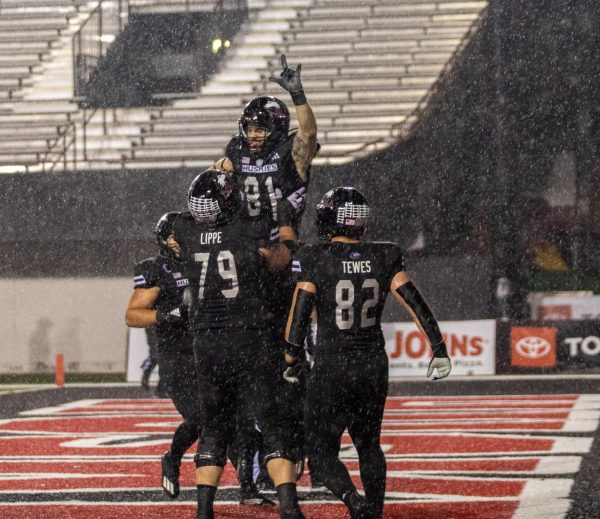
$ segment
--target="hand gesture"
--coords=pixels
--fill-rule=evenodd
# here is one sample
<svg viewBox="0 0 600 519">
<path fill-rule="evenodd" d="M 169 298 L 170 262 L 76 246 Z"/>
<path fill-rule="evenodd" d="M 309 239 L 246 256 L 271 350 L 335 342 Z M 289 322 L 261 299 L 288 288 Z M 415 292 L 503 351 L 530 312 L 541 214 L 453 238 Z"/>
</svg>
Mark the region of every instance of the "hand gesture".
<svg viewBox="0 0 600 519">
<path fill-rule="evenodd" d="M 451 360 L 447 357 L 433 357 L 430 362 L 427 373 L 428 379 L 433 373 L 434 369 L 437 369 L 437 376 L 433 377 L 432 380 L 437 380 L 442 379 L 446 377 L 450 374 L 451 370 Z"/>
<path fill-rule="evenodd" d="M 306 187 L 302 187 L 297 190 L 287 197 L 287 200 L 298 214 L 303 212 L 305 207 L 306 195 Z"/>
<path fill-rule="evenodd" d="M 289 383 L 294 384 L 300 384 L 304 385 L 306 382 L 306 377 L 310 369 L 309 363 L 304 359 L 299 361 L 295 364 L 287 367 L 283 374 L 283 378 Z"/>
<path fill-rule="evenodd" d="M 288 67 L 287 61 L 285 55 L 281 54 L 281 64 L 283 69 L 279 77 L 269 77 L 269 80 L 276 83 L 289 92 L 295 105 L 298 105 L 306 103 L 306 98 L 304 95 L 303 87 L 301 81 L 301 64 L 298 64 L 296 70 L 293 70 Z"/>
</svg>

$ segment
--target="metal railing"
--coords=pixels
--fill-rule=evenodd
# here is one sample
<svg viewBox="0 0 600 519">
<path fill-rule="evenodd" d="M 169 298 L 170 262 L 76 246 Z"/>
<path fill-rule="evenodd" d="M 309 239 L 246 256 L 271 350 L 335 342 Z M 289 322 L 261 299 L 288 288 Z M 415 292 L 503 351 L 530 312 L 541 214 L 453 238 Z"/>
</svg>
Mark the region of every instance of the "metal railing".
<svg viewBox="0 0 600 519">
<path fill-rule="evenodd" d="M 126 0 L 102 0 L 92 12 L 73 37 L 72 42 L 73 67 L 74 75 L 74 95 L 76 99 L 85 98 L 88 84 L 100 61 L 106 54 L 108 48 L 123 30 L 127 22 L 130 3 Z"/>
<path fill-rule="evenodd" d="M 106 54 L 110 45 L 123 31 L 127 24 L 130 12 L 134 12 L 136 8 L 148 7 L 152 5 L 164 5 L 160 0 L 152 0 L 136 2 L 136 0 L 102 0 L 82 25 L 72 39 L 74 83 L 74 93 L 75 101 L 84 101 L 87 86 L 99 63 Z M 103 114 L 103 135 L 108 135 L 108 125 L 106 121 L 107 108 L 88 108 L 81 102 L 79 113 L 80 119 L 76 116 L 59 128 L 56 138 L 48 144 L 48 150 L 40 159 L 42 170 L 46 172 L 53 172 L 60 163 L 65 170 L 77 171 L 78 162 L 88 160 L 87 146 L 88 136 L 87 127 L 99 109 Z M 247 10 L 247 0 L 215 0 L 212 10 L 213 14 L 221 15 L 222 24 L 227 23 L 226 10 Z M 184 5 L 186 13 L 193 11 L 205 3 L 192 0 L 182 0 L 178 5 Z M 116 114 L 113 109 L 113 120 L 116 120 Z"/>
<path fill-rule="evenodd" d="M 42 171 L 50 173 L 54 171 L 57 165 L 61 163 L 65 172 L 69 168 L 76 173 L 79 160 L 88 161 L 87 150 L 87 126 L 96 113 L 97 109 L 88 110 L 84 109 L 77 113 L 81 115 L 80 123 L 75 119 L 71 119 L 64 125 L 59 128 L 57 137 L 48 144 L 48 150 L 40 161 L 42 167 Z M 78 124 L 83 137 L 81 151 L 78 146 Z M 72 158 L 68 157 L 70 152 Z M 79 155 L 80 150 L 81 152 L 81 158 Z"/>
</svg>

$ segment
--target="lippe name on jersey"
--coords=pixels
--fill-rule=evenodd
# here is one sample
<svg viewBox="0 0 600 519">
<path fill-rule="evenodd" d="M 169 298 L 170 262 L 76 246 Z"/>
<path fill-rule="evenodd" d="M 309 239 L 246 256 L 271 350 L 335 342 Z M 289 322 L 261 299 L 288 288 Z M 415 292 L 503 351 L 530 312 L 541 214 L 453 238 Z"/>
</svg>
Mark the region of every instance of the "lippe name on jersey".
<svg viewBox="0 0 600 519">
<path fill-rule="evenodd" d="M 251 173 L 255 174 L 260 173 L 269 173 L 273 172 L 278 171 L 278 164 L 267 164 L 262 166 L 246 165 L 242 165 L 242 173 Z"/>
</svg>

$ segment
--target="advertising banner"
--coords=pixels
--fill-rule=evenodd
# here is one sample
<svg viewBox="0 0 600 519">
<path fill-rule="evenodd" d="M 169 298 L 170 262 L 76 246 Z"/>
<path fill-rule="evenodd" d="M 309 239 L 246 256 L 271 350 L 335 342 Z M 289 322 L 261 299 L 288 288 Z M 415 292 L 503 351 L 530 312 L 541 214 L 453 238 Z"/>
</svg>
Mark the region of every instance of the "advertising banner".
<svg viewBox="0 0 600 519">
<path fill-rule="evenodd" d="M 551 368 L 556 367 L 557 363 L 556 328 L 552 327 L 512 327 L 511 332 L 511 365 L 518 367 L 528 367 Z"/>
<path fill-rule="evenodd" d="M 529 301 L 531 308 L 531 315 L 534 320 L 539 321 L 578 320 L 587 320 L 600 319 L 600 296 L 594 295 L 590 292 L 560 292 L 556 293 L 534 293 L 529 296 Z"/>
<path fill-rule="evenodd" d="M 561 371 L 583 371 L 591 369 L 600 369 L 600 320 L 558 320 L 550 322 L 537 322 L 525 325 L 513 326 L 510 333 L 510 360 L 511 366 L 519 368 L 556 368 Z"/>
<path fill-rule="evenodd" d="M 144 361 L 148 356 L 149 352 L 149 348 L 146 337 L 145 329 L 141 328 L 129 328 L 127 363 L 127 371 L 126 378 L 127 382 L 140 382 L 142 377 L 142 365 Z M 150 382 L 157 382 L 159 378 L 158 375 L 158 365 L 154 370 L 150 377 Z"/>
<path fill-rule="evenodd" d="M 453 365 L 452 374 L 459 375 L 495 375 L 496 324 L 495 320 L 476 320 L 474 321 L 443 321 L 439 322 Z M 389 373 L 391 379 L 407 376 L 420 376 L 425 377 L 428 365 L 431 358 L 431 350 L 428 340 L 413 323 L 381 323 L 386 343 L 386 349 L 390 362 L 390 369 Z"/>
</svg>

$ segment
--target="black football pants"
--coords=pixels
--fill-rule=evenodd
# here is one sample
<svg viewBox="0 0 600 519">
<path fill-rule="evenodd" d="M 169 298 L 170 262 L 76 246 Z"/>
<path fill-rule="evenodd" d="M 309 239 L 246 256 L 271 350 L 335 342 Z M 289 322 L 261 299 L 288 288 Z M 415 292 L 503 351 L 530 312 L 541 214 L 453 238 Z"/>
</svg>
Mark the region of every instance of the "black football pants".
<svg viewBox="0 0 600 519">
<path fill-rule="evenodd" d="M 355 489 L 347 469 L 338 457 L 343 433 L 346 427 L 358 453 L 360 473 L 367 500 L 381 513 L 383 509 L 386 479 L 386 462 L 380 443 L 381 427 L 388 388 L 388 358 L 384 350 L 367 356 L 362 355 L 349 358 L 338 356 L 318 356 L 308 378 L 305 411 L 306 446 L 309 460 L 316 473 L 336 496 L 342 500 L 345 493 Z"/>
<path fill-rule="evenodd" d="M 201 414 L 198 393 L 198 387 L 195 362 L 193 350 L 180 352 L 174 351 L 169 353 L 163 352 L 159 353 L 158 359 L 160 379 L 177 410 L 184 419 L 175 432 L 170 450 L 172 457 L 176 460 L 180 460 L 189 447 L 197 440 Z"/>
<path fill-rule="evenodd" d="M 264 436 L 267 457 L 279 457 L 290 458 L 284 427 L 284 419 L 279 410 L 275 399 L 277 370 L 279 351 L 275 346 L 271 333 L 254 331 L 219 331 L 196 334 L 194 342 L 202 417 L 202 425 L 196 460 L 197 466 L 223 466 L 226 460 L 226 448 L 234 441 L 235 423 L 257 423 Z M 239 451 L 245 450 L 246 446 L 240 444 Z"/>
</svg>

